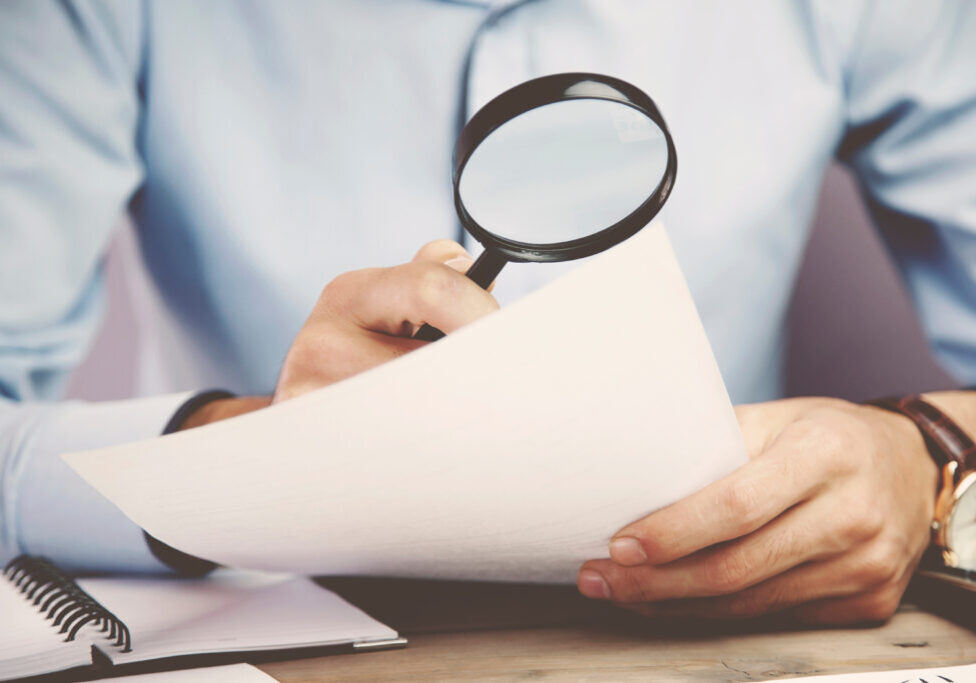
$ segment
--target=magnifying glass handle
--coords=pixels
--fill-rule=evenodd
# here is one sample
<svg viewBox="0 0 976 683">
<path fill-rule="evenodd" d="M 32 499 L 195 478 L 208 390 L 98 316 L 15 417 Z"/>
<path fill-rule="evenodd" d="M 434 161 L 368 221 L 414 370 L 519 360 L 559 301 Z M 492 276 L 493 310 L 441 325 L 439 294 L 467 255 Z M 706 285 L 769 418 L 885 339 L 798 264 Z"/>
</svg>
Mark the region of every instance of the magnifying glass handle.
<svg viewBox="0 0 976 683">
<path fill-rule="evenodd" d="M 466 276 L 484 289 L 488 288 L 495 279 L 507 261 L 503 256 L 494 250 L 486 248 L 466 273 Z M 445 336 L 443 332 L 428 324 L 424 324 L 412 338 L 427 341 L 435 341 Z"/>
<path fill-rule="evenodd" d="M 486 248 L 465 274 L 470 279 L 484 289 L 487 289 L 495 279 L 507 262 L 506 258 L 493 249 Z"/>
</svg>

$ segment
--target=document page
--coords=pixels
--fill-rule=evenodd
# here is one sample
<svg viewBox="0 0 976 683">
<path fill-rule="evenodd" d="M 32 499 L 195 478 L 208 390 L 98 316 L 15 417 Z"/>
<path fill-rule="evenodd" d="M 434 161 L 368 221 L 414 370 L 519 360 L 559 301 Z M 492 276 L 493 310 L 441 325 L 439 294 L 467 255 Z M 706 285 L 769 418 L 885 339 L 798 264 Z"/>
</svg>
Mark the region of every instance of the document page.
<svg viewBox="0 0 976 683">
<path fill-rule="evenodd" d="M 780 681 L 792 681 L 796 683 L 948 683 L 976 683 L 976 665 L 971 665 L 918 669 L 877 672 L 871 672 L 792 678 L 774 679 Z"/>
<path fill-rule="evenodd" d="M 310 574 L 343 574 L 572 583 L 582 560 L 608 556 L 607 542 L 617 529 L 726 475 L 745 461 L 745 449 L 730 402 L 700 321 L 663 227 L 655 223 L 624 243 L 579 265 L 556 281 L 441 340 L 355 377 L 254 413 L 156 439 L 64 456 L 76 471 L 151 535 L 176 548 L 229 566 Z"/>
</svg>

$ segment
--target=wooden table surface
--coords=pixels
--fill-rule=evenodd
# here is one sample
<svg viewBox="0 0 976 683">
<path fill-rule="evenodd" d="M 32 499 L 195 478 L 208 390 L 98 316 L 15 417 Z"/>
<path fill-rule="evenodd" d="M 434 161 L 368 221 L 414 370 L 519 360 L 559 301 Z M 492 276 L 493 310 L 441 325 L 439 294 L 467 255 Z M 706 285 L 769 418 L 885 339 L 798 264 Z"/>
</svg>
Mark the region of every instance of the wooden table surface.
<svg viewBox="0 0 976 683">
<path fill-rule="evenodd" d="M 485 680 L 527 680 L 755 681 L 787 676 L 956 665 L 976 662 L 976 595 L 949 591 L 933 584 L 916 585 L 897 615 L 885 625 L 859 628 L 804 629 L 776 620 L 741 622 L 666 621 L 637 618 L 610 606 L 581 599 L 572 588 L 563 587 L 353 579 L 334 579 L 322 582 L 409 638 L 410 646 L 402 650 L 259 663 L 260 667 L 280 681 Z"/>
</svg>

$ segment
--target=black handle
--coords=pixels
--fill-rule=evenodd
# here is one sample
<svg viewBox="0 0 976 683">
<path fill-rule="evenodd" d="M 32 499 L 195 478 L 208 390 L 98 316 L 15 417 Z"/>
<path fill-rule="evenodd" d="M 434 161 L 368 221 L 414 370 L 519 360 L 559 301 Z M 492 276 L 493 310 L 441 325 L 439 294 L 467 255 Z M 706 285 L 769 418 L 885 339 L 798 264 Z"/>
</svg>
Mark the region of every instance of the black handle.
<svg viewBox="0 0 976 683">
<path fill-rule="evenodd" d="M 484 289 L 488 288 L 495 279 L 507 261 L 500 253 L 490 248 L 486 248 L 466 273 L 467 277 Z M 427 341 L 435 341 L 445 336 L 443 332 L 428 324 L 424 324 L 412 338 Z"/>
</svg>

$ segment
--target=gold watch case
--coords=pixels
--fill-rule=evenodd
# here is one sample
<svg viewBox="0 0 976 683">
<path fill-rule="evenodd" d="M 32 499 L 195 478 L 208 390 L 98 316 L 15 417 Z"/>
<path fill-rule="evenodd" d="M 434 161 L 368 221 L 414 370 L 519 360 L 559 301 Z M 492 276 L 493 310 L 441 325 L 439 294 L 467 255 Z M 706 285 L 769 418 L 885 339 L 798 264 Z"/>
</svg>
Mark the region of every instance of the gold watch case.
<svg viewBox="0 0 976 683">
<path fill-rule="evenodd" d="M 962 566 L 976 564 L 973 558 L 976 552 L 976 523 L 976 471 L 960 472 L 958 463 L 952 460 L 943 467 L 940 492 L 936 501 L 934 519 L 932 525 L 934 544 L 940 549 L 943 561 L 948 567 L 976 570 L 976 566 Z M 971 514 L 969 519 L 961 518 L 968 510 Z"/>
</svg>

